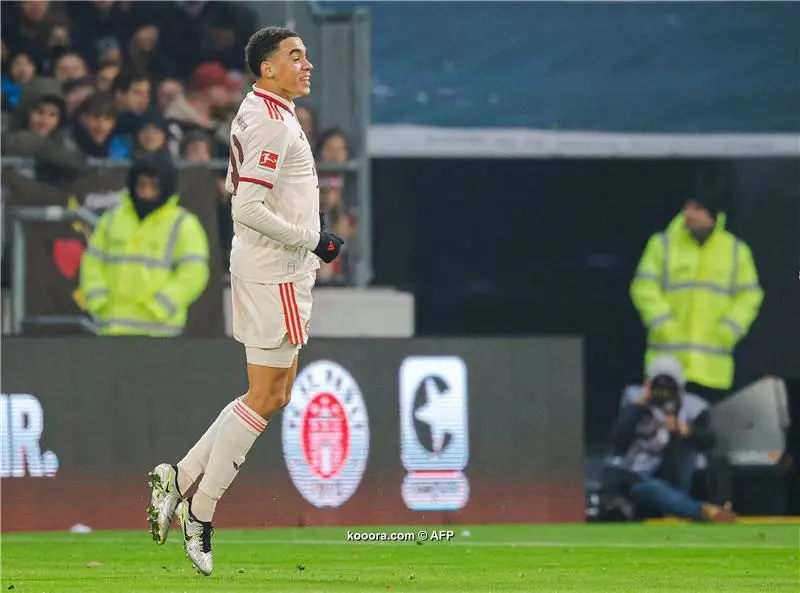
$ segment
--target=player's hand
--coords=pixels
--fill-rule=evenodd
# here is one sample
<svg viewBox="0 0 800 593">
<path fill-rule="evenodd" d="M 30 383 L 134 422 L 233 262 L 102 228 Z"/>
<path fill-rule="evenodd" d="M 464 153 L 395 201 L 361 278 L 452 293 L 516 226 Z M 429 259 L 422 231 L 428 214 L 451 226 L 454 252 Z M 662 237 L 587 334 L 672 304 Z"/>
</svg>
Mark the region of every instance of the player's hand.
<svg viewBox="0 0 800 593">
<path fill-rule="evenodd" d="M 339 254 L 344 241 L 342 238 L 335 234 L 322 231 L 320 234 L 320 240 L 313 252 L 316 255 L 326 263 L 331 263 Z"/>
</svg>

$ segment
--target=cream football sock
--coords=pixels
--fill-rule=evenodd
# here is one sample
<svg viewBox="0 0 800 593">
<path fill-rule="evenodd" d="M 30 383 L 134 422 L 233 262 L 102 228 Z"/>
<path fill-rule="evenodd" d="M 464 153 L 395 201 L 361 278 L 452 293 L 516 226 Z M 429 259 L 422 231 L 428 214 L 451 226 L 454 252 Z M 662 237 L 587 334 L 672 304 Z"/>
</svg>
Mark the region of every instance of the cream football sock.
<svg viewBox="0 0 800 593">
<path fill-rule="evenodd" d="M 210 522 L 213 516 L 218 501 L 233 481 L 253 444 L 266 427 L 267 421 L 240 400 L 236 400 L 231 411 L 222 421 L 208 460 L 203 477 L 191 502 L 191 512 L 199 521 Z"/>
<path fill-rule="evenodd" d="M 241 396 L 228 404 L 220 413 L 212 424 L 178 464 L 177 480 L 179 492 L 184 496 L 204 472 L 210 456 L 211 451 L 223 420 L 229 413 Z"/>
</svg>

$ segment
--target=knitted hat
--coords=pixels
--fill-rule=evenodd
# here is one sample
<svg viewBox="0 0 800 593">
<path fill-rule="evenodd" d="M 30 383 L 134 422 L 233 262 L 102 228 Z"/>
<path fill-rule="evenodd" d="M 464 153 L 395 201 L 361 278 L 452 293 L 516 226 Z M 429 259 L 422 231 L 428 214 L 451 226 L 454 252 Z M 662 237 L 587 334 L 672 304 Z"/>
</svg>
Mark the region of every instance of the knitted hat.
<svg viewBox="0 0 800 593">
<path fill-rule="evenodd" d="M 652 382 L 656 377 L 665 376 L 672 378 L 677 384 L 682 391 L 685 388 L 686 382 L 685 372 L 680 362 L 672 356 L 666 355 L 661 355 L 652 360 L 647 369 L 647 376 Z"/>
</svg>

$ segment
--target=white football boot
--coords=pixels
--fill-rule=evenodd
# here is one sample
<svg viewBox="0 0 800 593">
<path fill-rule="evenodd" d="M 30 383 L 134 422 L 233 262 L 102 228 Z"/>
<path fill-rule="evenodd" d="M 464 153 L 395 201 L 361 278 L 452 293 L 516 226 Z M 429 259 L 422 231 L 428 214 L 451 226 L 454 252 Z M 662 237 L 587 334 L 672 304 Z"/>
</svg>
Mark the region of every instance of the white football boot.
<svg viewBox="0 0 800 593">
<path fill-rule="evenodd" d="M 154 541 L 160 545 L 166 541 L 169 529 L 177 506 L 181 499 L 177 485 L 177 473 L 176 468 L 169 464 L 163 463 L 155 467 L 148 475 L 148 485 L 152 488 L 151 503 L 147 510 L 148 520 L 151 527 L 151 534 Z"/>
<path fill-rule="evenodd" d="M 190 511 L 190 499 L 181 501 L 177 509 L 177 516 L 184 533 L 184 546 L 186 554 L 199 572 L 206 576 L 211 575 L 213 568 L 213 560 L 211 546 L 211 541 L 214 531 L 211 523 L 197 520 Z"/>
</svg>

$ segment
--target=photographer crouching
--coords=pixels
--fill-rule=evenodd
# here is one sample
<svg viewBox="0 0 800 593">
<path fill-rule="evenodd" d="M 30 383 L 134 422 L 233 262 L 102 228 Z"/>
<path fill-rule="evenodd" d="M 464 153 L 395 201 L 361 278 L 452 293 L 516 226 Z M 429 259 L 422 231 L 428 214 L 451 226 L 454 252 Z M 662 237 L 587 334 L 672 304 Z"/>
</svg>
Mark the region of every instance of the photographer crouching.
<svg viewBox="0 0 800 593">
<path fill-rule="evenodd" d="M 692 484 L 699 454 L 711 452 L 715 442 L 707 406 L 685 406 L 685 373 L 678 360 L 670 356 L 659 356 L 652 361 L 638 399 L 623 408 L 612 430 L 612 455 L 603 471 L 603 490 L 607 501 L 611 497 L 615 505 L 624 507 L 629 500 L 635 508 L 623 513 L 629 520 L 658 514 L 681 517 L 698 521 L 733 522 L 737 517 L 728 507 L 699 501 L 691 496 Z"/>
</svg>

